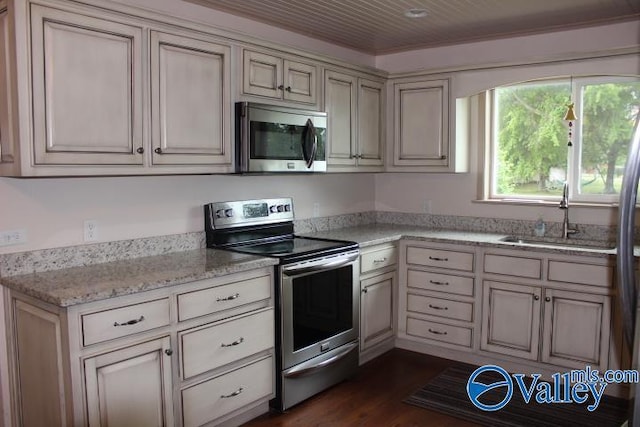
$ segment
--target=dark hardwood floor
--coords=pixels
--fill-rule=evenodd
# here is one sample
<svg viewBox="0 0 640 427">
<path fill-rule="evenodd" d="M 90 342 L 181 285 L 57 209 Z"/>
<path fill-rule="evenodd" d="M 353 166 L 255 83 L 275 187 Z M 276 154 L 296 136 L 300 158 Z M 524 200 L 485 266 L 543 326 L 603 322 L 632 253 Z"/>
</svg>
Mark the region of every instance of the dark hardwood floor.
<svg viewBox="0 0 640 427">
<path fill-rule="evenodd" d="M 394 349 L 389 352 L 363 365 L 355 377 L 337 385 L 315 396 L 283 413 L 269 413 L 255 419 L 243 426 L 247 427 L 276 426 L 296 427 L 319 426 L 391 426 L 468 427 L 477 425 L 447 415 L 403 403 L 403 399 L 426 384 L 429 380 L 454 362 L 400 349 Z"/>
</svg>

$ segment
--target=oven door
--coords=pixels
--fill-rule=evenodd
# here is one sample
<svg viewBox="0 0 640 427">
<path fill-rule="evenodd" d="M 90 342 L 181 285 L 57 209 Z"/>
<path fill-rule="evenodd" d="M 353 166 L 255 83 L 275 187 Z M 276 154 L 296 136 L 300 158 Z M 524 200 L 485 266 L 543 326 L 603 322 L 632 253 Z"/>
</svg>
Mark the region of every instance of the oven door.
<svg viewBox="0 0 640 427">
<path fill-rule="evenodd" d="M 281 335 L 282 368 L 287 369 L 350 342 L 357 342 L 359 334 L 359 251 L 351 251 L 347 253 L 300 263 L 281 266 L 281 318 L 282 324 Z"/>
</svg>

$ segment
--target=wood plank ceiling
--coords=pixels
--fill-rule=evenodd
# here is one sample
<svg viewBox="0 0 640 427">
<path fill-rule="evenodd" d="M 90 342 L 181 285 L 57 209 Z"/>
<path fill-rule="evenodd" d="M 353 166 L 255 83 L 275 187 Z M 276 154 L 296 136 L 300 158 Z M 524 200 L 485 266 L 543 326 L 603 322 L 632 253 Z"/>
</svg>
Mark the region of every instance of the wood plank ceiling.
<svg viewBox="0 0 640 427">
<path fill-rule="evenodd" d="M 623 21 L 640 19 L 640 0 L 186 0 L 194 3 L 282 28 L 298 33 L 375 55 L 413 49 L 500 38 Z M 408 18 L 404 13 L 410 9 L 424 10 L 429 14 L 423 18 Z"/>
</svg>

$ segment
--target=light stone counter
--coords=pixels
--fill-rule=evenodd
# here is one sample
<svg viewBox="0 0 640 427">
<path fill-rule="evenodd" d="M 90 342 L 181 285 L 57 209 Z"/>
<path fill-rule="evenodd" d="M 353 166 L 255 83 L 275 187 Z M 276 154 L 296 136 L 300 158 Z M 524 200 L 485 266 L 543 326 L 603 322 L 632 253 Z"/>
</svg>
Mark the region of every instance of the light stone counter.
<svg viewBox="0 0 640 427">
<path fill-rule="evenodd" d="M 46 302 L 62 307 L 151 290 L 268 266 L 277 265 L 277 259 L 260 257 L 212 249 L 198 249 L 140 258 L 110 262 L 80 267 L 75 267 L 45 272 L 18 275 L 0 278 L 0 284 Z"/>
<path fill-rule="evenodd" d="M 305 236 L 353 241 L 359 243 L 361 248 L 399 240 L 403 238 L 436 242 L 523 250 L 528 251 L 539 251 L 573 255 L 584 255 L 598 257 L 608 257 L 616 254 L 616 249 L 605 249 L 596 247 L 600 242 L 574 239 L 569 241 L 574 245 L 564 246 L 565 241 L 561 239 L 547 238 L 530 243 L 517 243 L 500 241 L 509 236 L 505 234 L 438 230 L 415 226 L 381 224 L 372 224 L 305 234 Z M 640 248 L 636 246 L 635 254 L 640 257 Z M 563 246 L 557 246 L 553 244 L 563 243 Z"/>
</svg>

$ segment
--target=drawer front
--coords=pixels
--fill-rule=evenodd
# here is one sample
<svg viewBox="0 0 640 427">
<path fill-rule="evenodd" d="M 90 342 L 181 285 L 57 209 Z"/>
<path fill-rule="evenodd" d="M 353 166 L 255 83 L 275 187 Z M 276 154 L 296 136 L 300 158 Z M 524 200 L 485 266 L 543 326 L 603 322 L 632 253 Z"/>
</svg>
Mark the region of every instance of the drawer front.
<svg viewBox="0 0 640 427">
<path fill-rule="evenodd" d="M 180 334 L 182 370 L 184 379 L 191 377 L 270 348 L 274 346 L 274 315 L 273 308 L 253 314 L 217 323 L 207 327 L 185 332 Z"/>
<path fill-rule="evenodd" d="M 81 317 L 83 340 L 85 346 L 141 332 L 168 325 L 170 321 L 169 299 L 165 298 L 139 304 L 83 315 Z"/>
<path fill-rule="evenodd" d="M 408 246 L 406 256 L 408 264 L 420 265 L 465 271 L 469 272 L 473 271 L 474 257 L 473 253 L 460 252 L 447 250 Z"/>
<path fill-rule="evenodd" d="M 548 267 L 548 280 L 560 282 L 573 283 L 605 287 L 613 287 L 613 268 L 612 266 L 577 263 L 549 260 Z"/>
<path fill-rule="evenodd" d="M 271 277 L 267 275 L 228 284 L 182 294 L 178 295 L 178 320 L 182 321 L 251 303 L 267 299 L 271 297 L 272 288 Z"/>
<path fill-rule="evenodd" d="M 274 386 L 273 361 L 271 356 L 223 375 L 198 384 L 186 389 L 182 390 L 183 422 L 184 427 L 194 427 L 203 425 L 244 406 L 263 398 L 267 398 L 273 395 Z"/>
<path fill-rule="evenodd" d="M 470 328 L 449 325 L 445 324 L 407 317 L 407 334 L 413 336 L 454 344 L 466 347 L 471 347 L 472 343 L 472 332 Z"/>
<path fill-rule="evenodd" d="M 409 311 L 447 318 L 466 321 L 471 321 L 473 317 L 473 304 L 469 303 L 449 300 L 418 295 L 408 294 L 407 309 Z"/>
<path fill-rule="evenodd" d="M 407 284 L 409 288 L 414 288 L 433 291 L 443 292 L 461 295 L 470 296 L 474 295 L 474 279 L 470 277 L 466 277 L 435 273 L 409 269 L 407 272 Z"/>
<path fill-rule="evenodd" d="M 542 260 L 535 258 L 529 258 L 490 254 L 486 254 L 484 260 L 484 272 L 498 274 L 535 279 L 541 279 L 541 274 Z"/>
<path fill-rule="evenodd" d="M 362 274 L 381 268 L 394 265 L 397 263 L 397 247 L 386 247 L 369 252 L 362 253 L 360 265 Z"/>
</svg>

